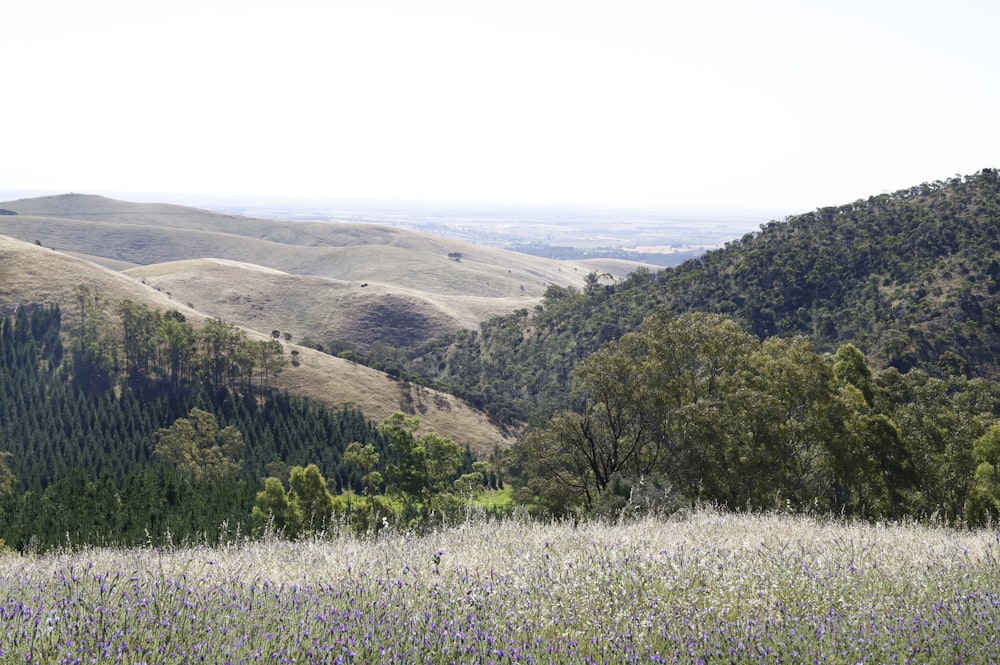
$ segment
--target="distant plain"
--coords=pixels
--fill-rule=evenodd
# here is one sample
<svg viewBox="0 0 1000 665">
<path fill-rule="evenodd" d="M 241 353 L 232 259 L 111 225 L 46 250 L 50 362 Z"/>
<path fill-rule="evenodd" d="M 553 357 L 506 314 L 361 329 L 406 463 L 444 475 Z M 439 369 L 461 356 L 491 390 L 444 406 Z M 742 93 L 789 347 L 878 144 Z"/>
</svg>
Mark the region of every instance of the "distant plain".
<svg viewBox="0 0 1000 665">
<path fill-rule="evenodd" d="M 192 195 L 178 198 L 179 202 L 228 214 L 294 221 L 343 221 L 380 224 L 417 231 L 491 247 L 523 251 L 542 256 L 576 258 L 607 256 L 643 261 L 663 266 L 672 266 L 759 228 L 760 224 L 786 216 L 791 211 L 584 206 L 408 201 L 397 202 L 309 198 L 297 199 L 274 197 L 218 197 Z"/>
</svg>

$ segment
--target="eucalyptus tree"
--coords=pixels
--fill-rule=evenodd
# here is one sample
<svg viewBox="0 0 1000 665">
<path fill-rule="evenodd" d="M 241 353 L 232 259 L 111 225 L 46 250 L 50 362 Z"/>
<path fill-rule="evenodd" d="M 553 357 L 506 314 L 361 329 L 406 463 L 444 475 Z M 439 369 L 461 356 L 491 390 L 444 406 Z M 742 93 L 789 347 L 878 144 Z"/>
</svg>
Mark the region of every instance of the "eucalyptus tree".
<svg viewBox="0 0 1000 665">
<path fill-rule="evenodd" d="M 573 373 L 576 408 L 556 414 L 545 427 L 530 432 L 516 445 L 512 456 L 525 471 L 526 488 L 521 494 L 556 512 L 577 506 L 590 510 L 609 487 L 638 482 L 649 475 L 665 479 L 681 496 L 718 502 L 734 507 L 818 503 L 829 504 L 832 496 L 830 438 L 837 436 L 843 419 L 833 388 L 831 362 L 817 354 L 806 338 L 757 340 L 735 322 L 717 314 L 693 313 L 675 316 L 664 309 L 648 318 L 636 332 L 627 334 L 588 357 Z"/>
<path fill-rule="evenodd" d="M 170 427 L 159 429 L 156 433 L 158 440 L 154 449 L 155 456 L 167 462 L 194 480 L 233 478 L 239 473 L 243 457 L 244 443 L 242 435 L 236 427 L 231 425 L 220 429 L 215 415 L 195 407 L 186 418 L 178 418 Z"/>
</svg>

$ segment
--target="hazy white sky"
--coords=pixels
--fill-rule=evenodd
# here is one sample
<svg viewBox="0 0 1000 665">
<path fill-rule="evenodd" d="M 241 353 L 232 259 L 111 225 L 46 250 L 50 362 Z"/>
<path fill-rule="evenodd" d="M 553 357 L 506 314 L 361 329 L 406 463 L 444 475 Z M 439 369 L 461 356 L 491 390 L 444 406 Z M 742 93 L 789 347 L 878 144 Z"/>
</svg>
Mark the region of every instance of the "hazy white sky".
<svg viewBox="0 0 1000 665">
<path fill-rule="evenodd" d="M 0 188 L 52 189 L 94 193 L 132 191 L 407 199 L 624 204 L 803 211 L 1000 165 L 1000 78 L 997 74 L 1000 4 L 994 0 L 760 0 L 508 0 L 491 2 L 432 0 L 181 0 L 173 2 L 0 0 L 0 79 L 3 83 Z"/>
</svg>

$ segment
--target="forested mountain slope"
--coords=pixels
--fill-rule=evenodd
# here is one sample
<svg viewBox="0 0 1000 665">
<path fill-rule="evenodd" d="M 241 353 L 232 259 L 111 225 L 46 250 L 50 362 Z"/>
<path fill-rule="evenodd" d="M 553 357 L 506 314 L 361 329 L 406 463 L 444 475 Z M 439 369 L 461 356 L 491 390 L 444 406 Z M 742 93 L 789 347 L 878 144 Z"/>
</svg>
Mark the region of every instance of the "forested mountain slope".
<svg viewBox="0 0 1000 665">
<path fill-rule="evenodd" d="M 996 330 L 1000 292 L 1000 183 L 997 170 L 986 169 L 976 175 L 923 185 L 891 194 L 884 194 L 768 224 L 759 232 L 659 276 L 662 298 L 676 311 L 708 310 L 737 317 L 757 336 L 809 334 L 822 349 L 851 341 L 879 363 L 903 370 L 919 365 L 930 371 L 941 363 L 949 373 L 957 369 L 973 376 L 997 377 L 1000 366 L 1000 340 Z"/>
<path fill-rule="evenodd" d="M 602 344 L 629 332 L 661 305 L 676 313 L 699 311 L 723 314 L 736 320 L 758 337 L 804 335 L 811 337 L 819 350 L 832 351 L 845 341 L 856 344 L 876 366 L 906 370 L 918 366 L 933 374 L 961 374 L 994 378 L 1000 377 L 1000 337 L 997 330 L 1000 301 L 1000 177 L 992 168 L 976 174 L 918 186 L 772 222 L 725 247 L 655 275 L 642 270 L 617 282 L 592 276 L 583 290 L 550 287 L 542 306 L 485 322 L 477 333 L 460 333 L 425 348 L 411 359 L 407 370 L 445 386 L 488 409 L 498 421 L 511 425 L 566 403 L 571 368 Z"/>
</svg>

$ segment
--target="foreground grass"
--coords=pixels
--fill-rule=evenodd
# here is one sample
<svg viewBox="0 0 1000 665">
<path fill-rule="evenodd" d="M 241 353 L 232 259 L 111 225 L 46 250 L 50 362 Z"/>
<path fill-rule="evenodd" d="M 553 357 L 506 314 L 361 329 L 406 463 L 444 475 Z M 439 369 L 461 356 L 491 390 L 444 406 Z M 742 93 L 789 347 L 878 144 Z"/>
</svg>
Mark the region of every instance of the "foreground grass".
<svg viewBox="0 0 1000 665">
<path fill-rule="evenodd" d="M 989 662 L 1000 657 L 1000 574 L 998 533 L 958 531 L 915 525 L 892 526 L 820 522 L 782 515 L 734 515 L 700 512 L 680 520 L 645 520 L 617 525 L 543 525 L 515 520 L 464 524 L 423 536 L 384 535 L 367 541 L 339 535 L 303 542 L 246 542 L 238 545 L 157 550 L 91 549 L 40 556 L 0 557 L 0 657 L 3 662 L 237 663 L 380 662 L 413 663 L 508 663 L 669 662 L 952 663 Z"/>
</svg>

